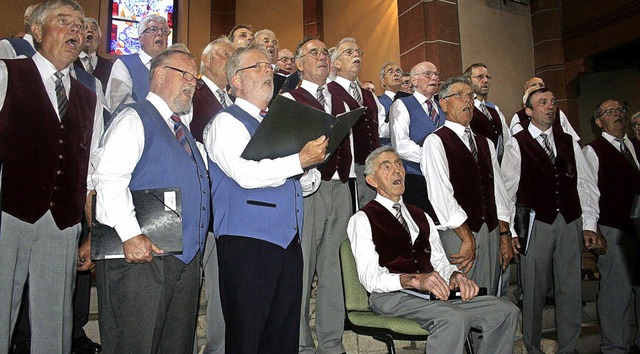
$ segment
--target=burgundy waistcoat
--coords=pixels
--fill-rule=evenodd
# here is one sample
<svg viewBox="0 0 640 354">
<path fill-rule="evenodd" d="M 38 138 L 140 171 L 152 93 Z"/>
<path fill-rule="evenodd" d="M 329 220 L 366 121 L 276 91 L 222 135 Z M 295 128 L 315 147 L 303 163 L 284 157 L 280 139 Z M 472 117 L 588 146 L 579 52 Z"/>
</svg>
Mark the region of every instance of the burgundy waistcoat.
<svg viewBox="0 0 640 354">
<path fill-rule="evenodd" d="M 373 95 L 369 90 L 361 90 L 363 100 L 363 104 L 366 108 L 364 114 L 353 127 L 354 155 L 354 159 L 356 164 L 364 165 L 367 156 L 374 150 L 380 146 L 378 127 L 378 114 L 377 105 Z M 361 105 L 341 86 L 335 82 L 330 82 L 327 86 L 331 95 L 336 97 L 346 104 L 352 110 L 359 108 Z M 333 104 L 334 115 L 345 112 L 342 104 L 341 104 L 337 107 Z M 340 110 L 336 112 L 336 107 Z"/>
<path fill-rule="evenodd" d="M 4 105 L 0 113 L 0 157 L 4 162 L 2 207 L 4 211 L 28 223 L 35 223 L 50 209 L 58 228 L 63 229 L 71 226 L 81 221 L 86 198 L 86 182 L 96 100 L 96 95 L 72 77 L 67 113 L 60 122 L 48 96 L 33 59 L 5 60 L 8 72 L 8 86 Z"/>
<path fill-rule="evenodd" d="M 326 162 L 318 168 L 321 173 L 322 180 L 329 181 L 337 170 L 340 180 L 344 183 L 348 182 L 352 158 L 349 135 L 347 135 L 340 144 L 336 150 Z M 305 89 L 299 87 L 288 92 L 296 101 L 315 108 L 324 111 L 324 107 L 322 107 L 317 99 Z M 335 115 L 344 112 L 343 102 L 331 94 L 332 112 Z M 342 108 L 342 112 L 336 113 L 336 107 Z"/>
<path fill-rule="evenodd" d="M 103 93 L 106 92 L 106 88 L 113 64 L 113 62 L 107 59 L 97 55 L 97 64 L 92 74 L 95 77 L 101 82 Z M 79 64 L 81 68 L 85 68 L 80 58 L 77 58 L 75 62 L 78 66 Z"/>
<path fill-rule="evenodd" d="M 195 140 L 204 144 L 203 139 L 203 132 L 205 127 L 214 116 L 216 114 L 223 109 L 217 97 L 204 82 L 200 89 L 196 89 L 192 100 L 193 108 L 193 117 L 189 127 L 192 134 Z"/>
<path fill-rule="evenodd" d="M 606 139 L 600 136 L 589 144 L 594 150 L 599 159 L 598 180 L 598 186 L 601 195 L 599 201 L 600 213 L 599 224 L 619 229 L 628 229 L 631 225 L 630 213 L 634 195 L 640 194 L 640 173 L 629 162 L 616 147 L 615 147 Z M 635 150 L 636 156 L 640 156 L 640 143 L 634 140 L 631 140 Z"/>
<path fill-rule="evenodd" d="M 540 144 L 530 135 L 528 128 L 514 135 L 519 145 L 521 156 L 521 174 L 517 194 L 517 203 L 535 210 L 536 214 L 536 219 L 549 224 L 553 223 L 559 212 L 563 215 L 565 221 L 569 223 L 580 217 L 582 212 L 577 189 L 577 172 L 572 137 L 558 129 L 552 129 L 557 153 L 555 164 L 553 164 Z"/>
<path fill-rule="evenodd" d="M 430 260 L 431 256 L 431 248 L 429 240 L 430 229 L 427 218 L 422 210 L 409 204 L 405 204 L 411 216 L 418 226 L 420 231 L 414 243 L 412 244 L 410 235 L 390 211 L 373 199 L 361 209 L 367 216 L 371 225 L 373 242 L 379 257 L 379 266 L 387 268 L 390 272 L 403 274 L 430 273 L 434 270 Z"/>
<path fill-rule="evenodd" d="M 470 125 L 471 128 L 474 133 L 489 138 L 497 147 L 498 139 L 502 134 L 502 125 L 500 116 L 494 108 L 487 106 L 486 107 L 493 118 L 491 121 L 481 110 L 474 106 L 473 115 Z"/>
<path fill-rule="evenodd" d="M 476 144 L 478 152 L 478 161 L 476 162 L 470 151 L 455 132 L 445 126 L 435 132 L 442 141 L 447 158 L 450 174 L 450 181 L 453 187 L 455 199 L 467 215 L 466 223 L 473 232 L 478 232 L 485 222 L 490 231 L 496 228 L 498 224 L 494 185 L 493 168 L 490 150 L 486 139 L 480 135 L 476 135 Z"/>
</svg>

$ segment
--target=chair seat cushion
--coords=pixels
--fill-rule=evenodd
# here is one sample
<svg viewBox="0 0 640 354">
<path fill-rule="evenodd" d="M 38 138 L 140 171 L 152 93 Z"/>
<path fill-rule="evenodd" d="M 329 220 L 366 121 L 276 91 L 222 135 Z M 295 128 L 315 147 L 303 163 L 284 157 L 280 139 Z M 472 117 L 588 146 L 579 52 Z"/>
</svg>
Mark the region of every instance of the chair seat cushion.
<svg viewBox="0 0 640 354">
<path fill-rule="evenodd" d="M 377 315 L 370 311 L 350 311 L 347 315 L 350 322 L 356 326 L 380 328 L 387 329 L 400 334 L 407 335 L 414 335 L 425 336 L 430 334 L 430 332 L 420 327 L 418 323 L 408 319 L 397 317 L 386 317 Z"/>
</svg>

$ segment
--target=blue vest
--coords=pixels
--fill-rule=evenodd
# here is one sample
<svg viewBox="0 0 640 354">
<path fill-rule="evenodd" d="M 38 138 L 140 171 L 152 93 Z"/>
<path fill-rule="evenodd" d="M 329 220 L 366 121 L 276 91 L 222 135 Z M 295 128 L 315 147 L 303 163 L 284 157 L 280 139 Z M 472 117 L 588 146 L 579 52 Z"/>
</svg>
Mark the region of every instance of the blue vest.
<svg viewBox="0 0 640 354">
<path fill-rule="evenodd" d="M 393 99 L 392 99 L 388 96 L 385 94 L 381 94 L 383 95 L 377 96 L 379 101 L 385 109 L 386 116 L 385 122 L 388 123 L 389 121 L 389 116 L 390 108 L 393 102 Z M 391 145 L 391 143 L 390 138 L 380 138 L 380 142 L 381 146 L 386 145 Z"/>
<path fill-rule="evenodd" d="M 302 190 L 299 180 L 295 178 L 288 178 L 284 184 L 278 187 L 247 189 L 243 188 L 235 181 L 226 175 L 213 161 L 209 160 L 209 170 L 212 187 L 211 191 L 214 208 L 214 234 L 218 236 L 223 235 L 248 237 L 269 242 L 285 248 L 290 244 L 296 234 L 302 235 L 303 204 Z M 257 120 L 236 105 L 232 105 L 221 111 L 231 114 L 243 124 L 252 137 L 259 124 Z"/>
<path fill-rule="evenodd" d="M 12 46 L 16 53 L 16 56 L 24 55 L 28 58 L 32 57 L 35 53 L 34 49 L 28 41 L 22 38 L 7 38 L 7 40 Z"/>
<path fill-rule="evenodd" d="M 209 223 L 210 213 L 210 194 L 206 168 L 203 160 L 190 133 L 185 132 L 193 153 L 193 158 L 189 156 L 159 113 L 149 101 L 145 100 L 131 105 L 138 113 L 143 124 L 145 141 L 144 150 L 138 163 L 132 174 L 129 190 L 137 190 L 175 187 L 181 187 L 183 246 L 183 254 L 175 256 L 186 264 L 190 263 L 198 250 L 203 250 Z"/>
<path fill-rule="evenodd" d="M 132 95 L 133 101 L 138 102 L 144 100 L 149 92 L 150 88 L 149 81 L 149 70 L 142 62 L 138 54 L 132 54 L 130 55 L 125 55 L 118 58 L 118 60 L 121 60 L 129 72 L 132 79 L 132 86 L 133 90 Z"/>
<path fill-rule="evenodd" d="M 96 91 L 96 78 L 92 75 L 86 72 L 82 66 L 74 63 L 74 67 L 77 78 L 77 80 L 81 82 L 82 84 L 93 92 L 95 93 Z"/>
<path fill-rule="evenodd" d="M 410 139 L 420 146 L 422 146 L 426 137 L 434 131 L 437 127 L 431 120 L 431 119 L 427 114 L 421 104 L 413 95 L 405 97 L 399 98 L 405 105 L 410 115 L 409 134 Z M 422 175 L 419 163 L 403 160 L 406 172 L 410 174 Z"/>
</svg>

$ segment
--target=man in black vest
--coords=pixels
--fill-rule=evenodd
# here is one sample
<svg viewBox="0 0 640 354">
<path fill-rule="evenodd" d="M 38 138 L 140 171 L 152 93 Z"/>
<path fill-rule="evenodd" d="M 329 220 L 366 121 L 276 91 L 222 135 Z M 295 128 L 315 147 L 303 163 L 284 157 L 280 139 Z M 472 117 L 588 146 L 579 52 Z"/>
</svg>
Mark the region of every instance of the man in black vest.
<svg viewBox="0 0 640 354">
<path fill-rule="evenodd" d="M 25 281 L 29 279 L 29 296 L 31 308 L 32 352 L 71 352 L 72 335 L 72 299 L 75 282 L 79 232 L 85 204 L 87 186 L 91 187 L 91 179 L 87 177 L 90 155 L 97 147 L 102 128 L 102 107 L 97 101 L 96 95 L 70 76 L 69 66 L 77 57 L 84 39 L 84 14 L 82 8 L 73 0 L 49 0 L 37 7 L 32 14 L 31 30 L 37 50 L 33 57 L 27 59 L 0 61 L 0 141 L 0 160 L 4 160 L 0 257 L 0 352 L 5 353 L 9 351 L 10 338 L 18 313 L 22 291 Z"/>
<path fill-rule="evenodd" d="M 544 87 L 530 94 L 526 106 L 526 112 L 531 118 L 531 122 L 526 129 L 512 136 L 505 146 L 505 153 L 502 165 L 502 172 L 513 218 L 517 205 L 535 211 L 535 222 L 527 245 L 520 244 L 516 234 L 512 227 L 514 251 L 527 247 L 527 255 L 520 254 L 521 275 L 523 286 L 523 338 L 528 353 L 542 353 L 540 348 L 542 311 L 551 273 L 553 277 L 556 306 L 556 325 L 558 333 L 559 352 L 573 352 L 581 329 L 581 263 L 583 242 L 590 249 L 603 247 L 602 238 L 596 234 L 599 193 L 592 173 L 577 142 L 569 135 L 553 126 L 557 108 L 554 95 Z"/>
<path fill-rule="evenodd" d="M 454 266 L 449 264 L 438 233 L 432 219 L 419 208 L 403 202 L 404 182 L 405 173 L 402 161 L 392 147 L 384 146 L 375 150 L 367 157 L 365 165 L 366 181 L 378 190 L 376 198 L 350 218 L 348 234 L 362 284 L 371 294 L 369 301 L 371 310 L 381 315 L 402 317 L 414 320 L 431 333 L 426 345 L 426 353 L 461 353 L 466 335 L 471 327 L 482 330 L 484 338 L 479 347 L 479 353 L 511 353 L 519 311 L 514 304 L 489 296 L 476 297 L 479 289 L 477 284 Z M 430 301 L 402 292 L 403 289 L 415 289 L 421 291 L 429 291 L 442 301 Z M 452 289 L 459 289 L 462 301 L 447 302 Z"/>
<path fill-rule="evenodd" d="M 604 353 L 629 353 L 629 346 L 632 342 L 631 323 L 633 316 L 631 309 L 631 302 L 634 290 L 638 294 L 637 271 L 633 270 L 638 261 L 638 239 L 630 215 L 634 196 L 640 193 L 640 172 L 638 162 L 640 155 L 640 142 L 629 139 L 626 133 L 626 109 L 617 100 L 606 100 L 597 105 L 594 114 L 595 122 L 602 130 L 602 135 L 583 148 L 587 160 L 595 176 L 600 194 L 599 204 L 600 210 L 599 227 L 606 241 L 607 253 L 598 257 L 598 268 L 601 274 L 598 298 L 598 311 L 602 342 L 600 350 Z"/>
</svg>

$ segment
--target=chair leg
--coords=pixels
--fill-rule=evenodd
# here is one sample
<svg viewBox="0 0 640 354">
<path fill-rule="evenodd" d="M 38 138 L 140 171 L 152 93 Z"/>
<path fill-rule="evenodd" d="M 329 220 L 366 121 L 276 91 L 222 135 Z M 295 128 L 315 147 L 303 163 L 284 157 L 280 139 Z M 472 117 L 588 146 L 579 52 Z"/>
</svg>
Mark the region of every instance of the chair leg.
<svg viewBox="0 0 640 354">
<path fill-rule="evenodd" d="M 474 348 L 473 347 L 473 343 L 471 335 L 469 332 L 465 340 L 465 352 L 468 354 L 475 354 Z"/>
<path fill-rule="evenodd" d="M 388 354 L 396 354 L 395 346 L 394 341 L 392 336 L 388 334 L 383 334 L 385 335 L 374 336 L 375 339 L 385 342 L 387 346 L 388 350 Z"/>
</svg>

